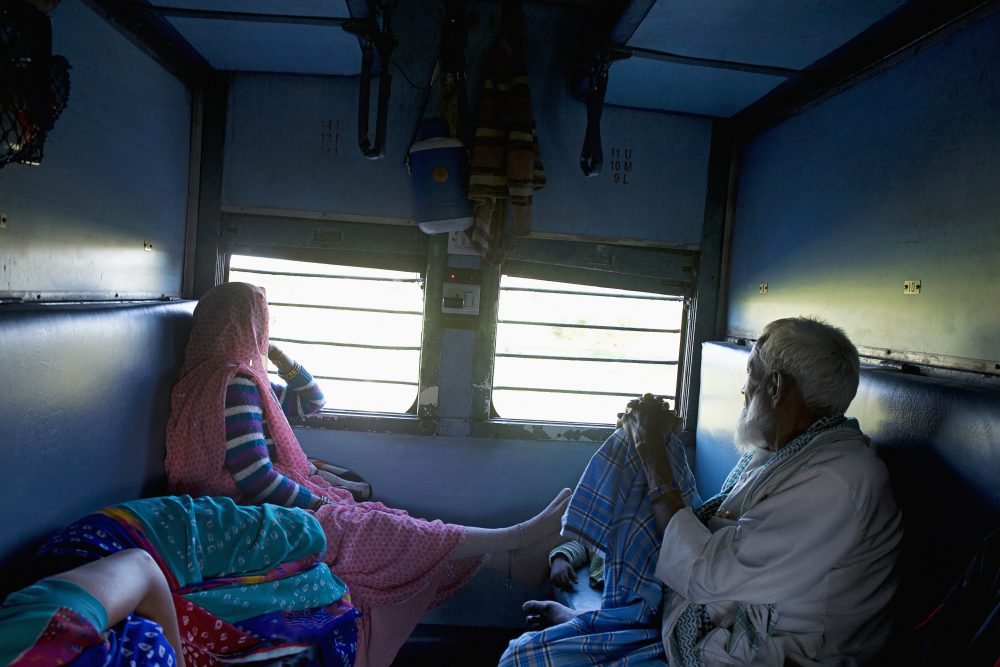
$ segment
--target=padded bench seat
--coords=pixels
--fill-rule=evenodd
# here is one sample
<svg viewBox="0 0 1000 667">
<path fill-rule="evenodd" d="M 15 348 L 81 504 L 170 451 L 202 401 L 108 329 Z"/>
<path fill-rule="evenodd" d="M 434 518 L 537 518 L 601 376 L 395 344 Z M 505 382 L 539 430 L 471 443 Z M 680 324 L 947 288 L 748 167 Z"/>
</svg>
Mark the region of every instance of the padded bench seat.
<svg viewBox="0 0 1000 667">
<path fill-rule="evenodd" d="M 602 591 L 592 588 L 589 583 L 589 569 L 586 565 L 577 570 L 577 582 L 570 591 L 554 587 L 554 597 L 556 601 L 574 610 L 590 610 L 600 608 L 603 595 Z"/>
<path fill-rule="evenodd" d="M 157 302 L 138 304 L 41 304 L 0 306 L 0 373 L 5 397 L 0 402 L 0 467 L 4 474 L 0 498 L 0 597 L 18 587 L 13 577 L 14 563 L 29 553 L 48 534 L 87 513 L 109 504 L 164 493 L 165 430 L 170 408 L 170 392 L 177 378 L 195 302 Z"/>
</svg>

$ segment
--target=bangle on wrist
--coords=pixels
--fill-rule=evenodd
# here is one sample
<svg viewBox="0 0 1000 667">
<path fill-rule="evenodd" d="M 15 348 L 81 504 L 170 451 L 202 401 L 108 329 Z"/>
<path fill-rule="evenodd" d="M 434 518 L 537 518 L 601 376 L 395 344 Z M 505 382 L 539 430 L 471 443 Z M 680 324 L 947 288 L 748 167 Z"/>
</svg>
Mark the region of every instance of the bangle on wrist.
<svg viewBox="0 0 1000 667">
<path fill-rule="evenodd" d="M 297 362 L 294 362 L 291 368 L 284 372 L 280 371 L 278 373 L 281 378 L 287 381 L 292 379 L 296 377 L 299 373 L 301 369 L 301 365 Z"/>
</svg>

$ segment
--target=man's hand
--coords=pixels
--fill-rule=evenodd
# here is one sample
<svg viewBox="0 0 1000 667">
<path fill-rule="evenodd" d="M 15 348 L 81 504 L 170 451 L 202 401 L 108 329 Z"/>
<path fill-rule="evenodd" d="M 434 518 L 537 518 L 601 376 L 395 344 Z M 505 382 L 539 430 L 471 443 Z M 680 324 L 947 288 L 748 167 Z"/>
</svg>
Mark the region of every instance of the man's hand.
<svg viewBox="0 0 1000 667">
<path fill-rule="evenodd" d="M 619 415 L 619 425 L 642 456 L 664 448 L 667 438 L 681 430 L 683 422 L 670 407 L 667 401 L 648 393 L 639 398 L 631 400 L 628 404 L 625 412 Z"/>
<path fill-rule="evenodd" d="M 679 432 L 682 426 L 682 421 L 665 401 L 650 394 L 644 394 L 641 398 L 630 401 L 626 410 L 620 417 L 621 426 L 635 448 L 645 473 L 651 505 L 658 530 L 663 531 L 674 514 L 685 506 L 678 491 L 665 440 Z"/>
<path fill-rule="evenodd" d="M 285 374 L 292 370 L 295 366 L 295 362 L 283 351 L 273 343 L 269 343 L 268 348 L 268 358 L 276 367 L 280 374 Z"/>
<path fill-rule="evenodd" d="M 578 580 L 576 572 L 570 562 L 563 556 L 558 554 L 553 557 L 550 569 L 550 579 L 556 587 L 566 590 L 571 590 Z"/>
</svg>

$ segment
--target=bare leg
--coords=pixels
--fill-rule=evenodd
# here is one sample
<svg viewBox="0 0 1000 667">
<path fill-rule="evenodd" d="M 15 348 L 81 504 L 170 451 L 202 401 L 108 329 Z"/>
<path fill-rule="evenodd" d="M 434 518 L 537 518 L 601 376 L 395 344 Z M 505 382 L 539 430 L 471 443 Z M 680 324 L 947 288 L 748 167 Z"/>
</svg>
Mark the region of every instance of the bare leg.
<svg viewBox="0 0 1000 667">
<path fill-rule="evenodd" d="M 452 552 L 449 559 L 454 560 L 491 553 L 505 552 L 527 548 L 543 541 L 547 543 L 557 538 L 561 527 L 561 519 L 569 500 L 572 491 L 568 488 L 562 490 L 542 512 L 526 521 L 506 528 L 490 529 L 467 527 L 465 542 Z"/>
<path fill-rule="evenodd" d="M 325 470 L 317 469 L 316 473 L 331 485 L 337 488 L 342 488 L 350 492 L 356 501 L 361 501 L 370 500 L 372 490 L 370 484 L 366 483 L 347 480 Z"/>
<path fill-rule="evenodd" d="M 555 532 L 546 538 L 522 549 L 494 552 L 486 565 L 492 569 L 496 570 L 531 586 L 538 587 L 542 586 L 549 578 L 550 568 L 548 557 L 551 550 L 568 539 Z"/>
<path fill-rule="evenodd" d="M 526 615 L 526 621 L 530 627 L 539 629 L 566 622 L 577 616 L 580 612 L 572 609 L 554 601 L 547 601 L 529 600 L 521 606 Z"/>
</svg>

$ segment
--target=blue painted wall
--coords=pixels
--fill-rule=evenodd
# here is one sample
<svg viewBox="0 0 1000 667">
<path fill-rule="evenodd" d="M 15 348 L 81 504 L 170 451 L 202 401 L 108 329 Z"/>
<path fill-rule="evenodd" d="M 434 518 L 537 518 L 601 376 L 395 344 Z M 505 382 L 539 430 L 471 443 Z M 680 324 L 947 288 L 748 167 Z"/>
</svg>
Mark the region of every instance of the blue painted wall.
<svg viewBox="0 0 1000 667">
<path fill-rule="evenodd" d="M 754 335 L 774 317 L 815 313 L 843 327 L 858 345 L 986 360 L 1000 360 L 1000 310 L 996 306 L 996 285 L 1000 283 L 1000 127 L 997 121 L 1000 95 L 1000 14 L 995 14 L 755 138 L 743 149 L 732 254 L 728 327 L 731 332 Z M 920 296 L 904 296 L 903 280 L 922 280 Z M 768 282 L 768 294 L 758 294 L 761 282 Z"/>
<path fill-rule="evenodd" d="M 539 231 L 621 237 L 692 246 L 700 242 L 705 199 L 711 122 L 706 119 L 608 107 L 602 122 L 606 165 L 601 175 L 588 180 L 577 166 L 586 124 L 585 107 L 569 95 L 567 82 L 574 26 L 562 8 L 529 4 L 526 8 L 525 37 L 533 106 L 548 186 L 535 194 L 534 228 Z M 325 78 L 237 74 L 231 87 L 223 196 L 225 205 L 309 210 L 397 218 L 412 218 L 410 178 L 403 163 L 427 93 L 410 85 L 394 65 L 386 157 L 376 162 L 363 159 L 356 145 L 358 78 Z M 416 86 L 428 86 L 436 59 L 441 15 L 419 3 L 404 3 L 392 19 L 399 43 L 392 57 Z M 473 109 L 484 57 L 496 36 L 498 3 L 482 2 L 471 13 L 467 56 Z M 426 115 L 435 115 L 436 87 Z M 618 149 L 618 165 L 612 164 L 612 149 Z"/>
<path fill-rule="evenodd" d="M 705 203 L 711 123 L 706 119 L 608 107 L 602 124 L 606 164 L 602 175 L 588 180 L 577 166 L 586 124 L 585 107 L 569 95 L 566 82 L 573 29 L 560 8 L 527 4 L 525 26 L 533 104 L 548 186 L 535 195 L 533 218 L 536 231 L 621 237 L 695 246 L 700 242 Z M 403 161 L 421 112 L 425 91 L 415 89 L 395 66 L 386 157 L 376 162 L 363 159 L 356 145 L 358 79 L 246 74 L 235 75 L 230 92 L 223 195 L 224 205 L 319 211 L 406 219 L 412 217 L 410 179 Z M 598 444 L 467 438 L 475 332 L 448 328 L 442 335 L 440 437 L 423 437 L 302 429 L 296 433 L 308 453 L 357 469 L 371 481 L 380 500 L 420 516 L 480 526 L 505 526 L 535 514 L 563 487 L 575 484 Z M 450 603 L 424 617 L 427 622 L 521 626 L 520 602 L 540 594 L 507 589 L 495 573 L 484 571 Z M 426 87 L 434 68 L 441 15 L 433 11 L 415 11 L 416 3 L 403 3 L 392 20 L 400 40 L 393 57 L 414 84 Z M 496 35 L 498 3 L 482 2 L 471 12 L 468 50 L 471 103 L 475 107 L 483 60 Z M 427 116 L 433 114 L 437 92 L 435 88 Z M 612 148 L 618 148 L 620 164 L 614 166 Z M 450 256 L 451 265 L 465 265 L 460 257 Z"/>
<path fill-rule="evenodd" d="M 44 160 L 40 166 L 8 165 L 0 171 L 0 209 L 8 218 L 7 228 L 0 230 L 0 296 L 103 299 L 108 298 L 180 296 L 188 180 L 190 95 L 187 89 L 81 2 L 64 2 L 52 12 L 54 52 L 65 56 L 72 66 L 69 104 L 46 141 Z M 152 242 L 152 253 L 143 250 L 143 241 Z"/>
</svg>

